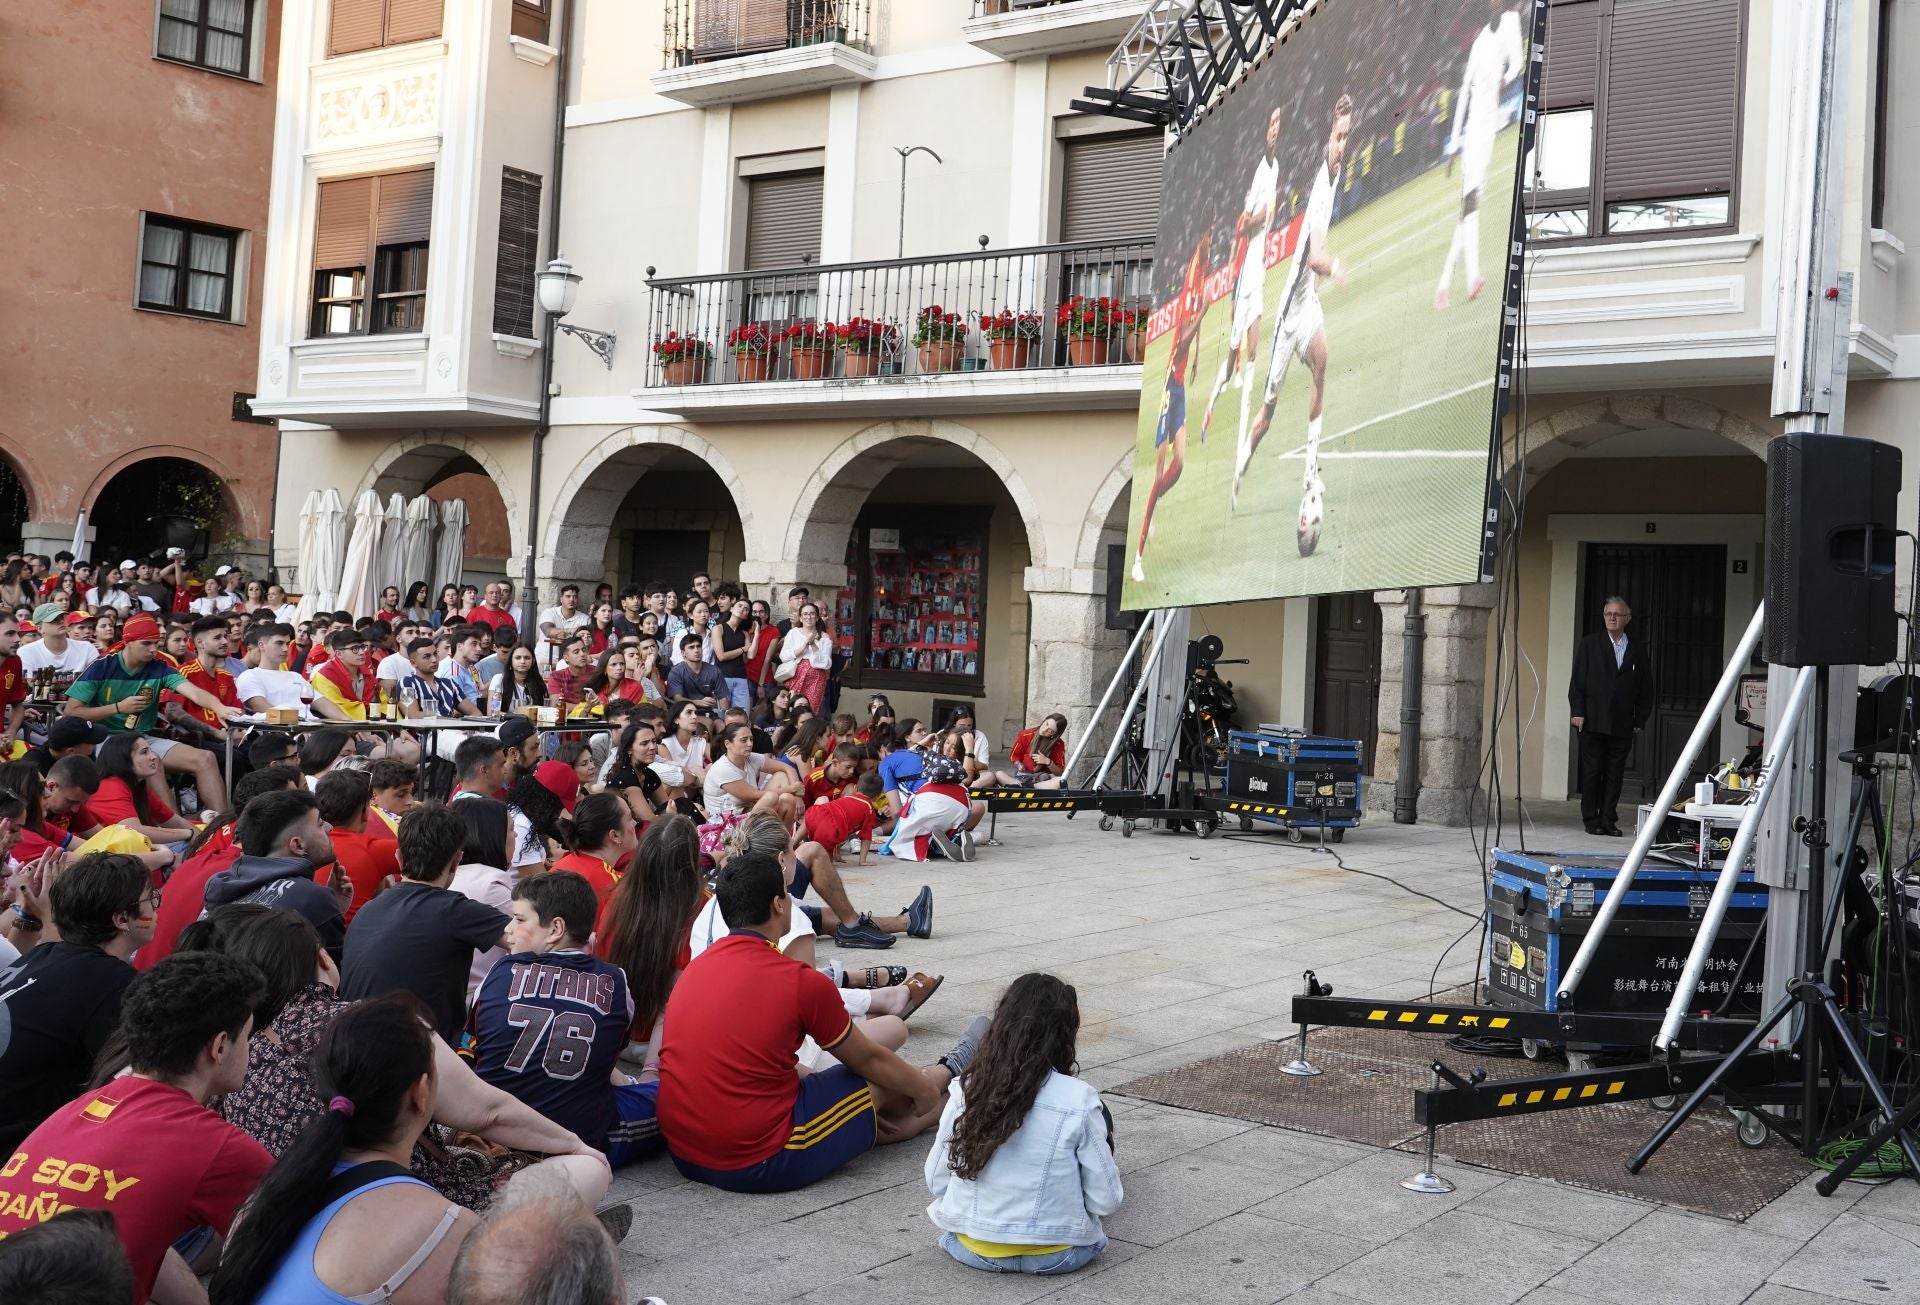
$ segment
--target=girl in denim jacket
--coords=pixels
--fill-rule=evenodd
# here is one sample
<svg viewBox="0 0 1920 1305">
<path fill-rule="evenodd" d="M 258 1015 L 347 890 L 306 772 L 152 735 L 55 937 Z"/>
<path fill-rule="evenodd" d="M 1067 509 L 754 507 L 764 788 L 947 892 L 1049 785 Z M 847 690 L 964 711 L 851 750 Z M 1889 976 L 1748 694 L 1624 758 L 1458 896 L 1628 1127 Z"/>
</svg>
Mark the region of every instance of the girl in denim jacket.
<svg viewBox="0 0 1920 1305">
<path fill-rule="evenodd" d="M 1094 1088 L 1072 1076 L 1079 1019 L 1075 988 L 1050 975 L 1031 972 L 1016 979 L 1006 991 L 970 1065 L 953 1084 L 924 1173 L 934 1201 L 928 1208 L 929 1219 L 944 1232 L 940 1246 L 963 1265 L 993 1272 L 1061 1274 L 1083 1267 L 1108 1245 L 1100 1219 L 1119 1210 L 1124 1193 L 1113 1155 L 1111 1121 Z"/>
</svg>

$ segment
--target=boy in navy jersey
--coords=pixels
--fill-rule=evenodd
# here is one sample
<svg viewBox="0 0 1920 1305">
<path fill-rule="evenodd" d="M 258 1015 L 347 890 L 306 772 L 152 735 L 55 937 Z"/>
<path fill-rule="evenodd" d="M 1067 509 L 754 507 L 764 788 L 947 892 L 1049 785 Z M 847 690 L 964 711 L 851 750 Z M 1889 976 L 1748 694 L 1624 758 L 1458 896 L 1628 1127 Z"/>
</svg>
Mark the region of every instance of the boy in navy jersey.
<svg viewBox="0 0 1920 1305">
<path fill-rule="evenodd" d="M 587 947 L 598 909 L 594 890 L 582 876 L 569 870 L 524 877 L 512 890 L 512 919 L 502 940 L 510 951 L 489 973 L 475 996 L 469 1022 L 477 1074 L 603 1151 L 615 1168 L 658 1150 L 661 1144 L 655 1117 L 656 1083 L 635 1080 L 615 1068 L 634 1014 L 626 977 L 621 968 L 592 956 Z"/>
</svg>

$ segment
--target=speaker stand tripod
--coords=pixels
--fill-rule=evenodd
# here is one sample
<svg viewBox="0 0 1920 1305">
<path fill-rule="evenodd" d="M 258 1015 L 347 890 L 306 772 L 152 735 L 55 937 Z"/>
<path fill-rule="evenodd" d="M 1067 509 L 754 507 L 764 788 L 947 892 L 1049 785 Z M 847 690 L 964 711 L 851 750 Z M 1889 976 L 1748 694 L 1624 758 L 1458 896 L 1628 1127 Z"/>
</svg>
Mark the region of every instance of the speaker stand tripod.
<svg viewBox="0 0 1920 1305">
<path fill-rule="evenodd" d="M 1897 1138 L 1912 1175 L 1920 1182 L 1920 1149 L 1910 1125 L 1919 1114 L 1920 1092 L 1904 1111 L 1895 1110 L 1887 1089 L 1850 1028 L 1825 977 L 1830 914 L 1825 908 L 1828 841 L 1825 816 L 1829 673 L 1826 665 L 1815 668 L 1812 779 L 1813 811 L 1798 828 L 1807 851 L 1806 903 L 1803 918 L 1802 974 L 1790 984 L 1787 996 L 1729 1053 L 1627 1163 L 1627 1172 L 1636 1174 L 1715 1090 L 1726 1074 L 1758 1048 L 1789 1014 L 1799 1007 L 1801 1018 L 1798 1045 L 1800 1080 L 1799 1146 L 1803 1156 L 1814 1157 L 1822 1143 L 1820 1124 L 1823 1103 L 1821 1059 L 1825 1040 L 1830 1036 L 1839 1046 L 1887 1125 L 1847 1167 L 1847 1173 L 1887 1138 Z M 1853 829 L 1857 837 L 1864 799 L 1856 808 Z M 1846 1066 L 1836 1066 L 1834 1092 L 1840 1091 L 1839 1072 Z M 1833 1190 L 1822 1181 L 1822 1195 Z"/>
</svg>

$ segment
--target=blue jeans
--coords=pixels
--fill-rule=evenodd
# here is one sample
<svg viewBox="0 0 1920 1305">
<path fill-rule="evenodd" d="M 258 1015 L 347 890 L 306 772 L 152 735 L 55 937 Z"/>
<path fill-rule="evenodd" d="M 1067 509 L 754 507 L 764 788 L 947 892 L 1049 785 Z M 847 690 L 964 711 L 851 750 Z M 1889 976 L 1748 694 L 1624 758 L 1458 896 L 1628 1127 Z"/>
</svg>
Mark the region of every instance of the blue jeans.
<svg viewBox="0 0 1920 1305">
<path fill-rule="evenodd" d="M 1050 1254 L 995 1258 L 979 1256 L 962 1245 L 952 1232 L 943 1233 L 939 1244 L 944 1251 L 960 1264 L 989 1272 L 1043 1275 L 1058 1275 L 1073 1272 L 1093 1260 L 1109 1243 L 1103 1234 L 1097 1243 L 1073 1247 Z"/>
<path fill-rule="evenodd" d="M 728 689 L 731 705 L 744 709 L 752 706 L 752 687 L 750 681 L 743 677 L 726 677 L 725 682 Z"/>
</svg>

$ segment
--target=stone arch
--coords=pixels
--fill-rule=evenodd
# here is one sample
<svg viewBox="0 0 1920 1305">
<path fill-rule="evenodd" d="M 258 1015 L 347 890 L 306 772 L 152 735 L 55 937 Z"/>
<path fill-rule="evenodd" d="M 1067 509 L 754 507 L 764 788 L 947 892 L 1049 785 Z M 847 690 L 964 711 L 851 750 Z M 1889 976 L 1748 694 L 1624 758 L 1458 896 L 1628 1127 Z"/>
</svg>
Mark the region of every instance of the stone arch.
<svg viewBox="0 0 1920 1305">
<path fill-rule="evenodd" d="M 573 468 L 553 499 L 538 565 L 544 576 L 557 576 L 572 563 L 580 563 L 586 576 L 599 574 L 613 520 L 634 484 L 677 451 L 688 453 L 707 467 L 722 483 L 738 517 L 749 557 L 754 556 L 757 542 L 744 484 L 730 460 L 710 442 L 683 426 L 634 426 L 617 430 L 595 444 L 593 451 Z"/>
<path fill-rule="evenodd" d="M 141 447 L 124 453 L 102 466 L 87 487 L 82 504 L 91 508 L 108 485 L 119 473 L 140 462 L 164 458 L 180 460 L 203 467 L 218 478 L 228 511 L 246 536 L 263 539 L 267 533 L 264 505 L 271 501 L 270 487 L 256 487 L 269 492 L 244 495 L 235 492 L 236 483 L 243 484 L 228 465 L 217 456 L 205 450 L 173 445 L 157 444 Z"/>
<path fill-rule="evenodd" d="M 1777 433 L 1744 416 L 1700 400 L 1682 395 L 1626 393 L 1598 398 L 1564 408 L 1531 423 L 1506 439 L 1502 452 L 1503 470 L 1509 470 L 1524 456 L 1530 480 L 1536 480 L 1557 465 L 1585 449 L 1627 432 L 1675 428 L 1712 433 L 1760 458 L 1765 458 L 1767 445 Z"/>
<path fill-rule="evenodd" d="M 1073 565 L 1077 569 L 1098 569 L 1104 565 L 1106 554 L 1102 546 L 1111 528 L 1110 522 L 1115 506 L 1124 500 L 1132 481 L 1136 451 L 1130 447 L 1116 462 L 1095 492 L 1081 526 Z"/>
<path fill-rule="evenodd" d="M 39 470 L 24 450 L 17 445 L 4 432 L 0 432 L 0 459 L 18 482 L 25 507 L 24 521 L 34 520 L 39 513 L 60 511 L 60 505 L 53 501 L 54 493 L 43 494 L 39 487 Z"/>
<path fill-rule="evenodd" d="M 509 480 L 500 464 L 484 446 L 452 431 L 427 431 L 392 442 L 376 457 L 346 503 L 348 507 L 367 489 L 377 489 L 384 498 L 395 490 L 411 498 L 425 491 L 438 473 L 456 458 L 468 457 L 482 469 L 501 498 L 508 526 L 510 545 L 509 572 L 526 550 L 524 522 Z"/>
<path fill-rule="evenodd" d="M 907 461 L 907 447 L 889 448 L 911 439 L 940 441 L 968 451 L 999 478 L 1021 517 L 1033 565 L 1044 565 L 1049 557 L 1041 517 L 1034 497 L 1010 459 L 990 441 L 968 427 L 942 419 L 883 421 L 853 434 L 823 460 L 801 490 L 794 507 L 782 554 L 784 561 L 799 564 L 842 566 L 849 532 L 872 490 L 892 471 Z"/>
</svg>

